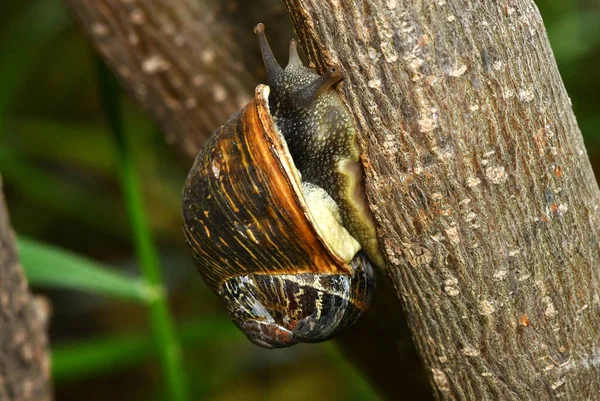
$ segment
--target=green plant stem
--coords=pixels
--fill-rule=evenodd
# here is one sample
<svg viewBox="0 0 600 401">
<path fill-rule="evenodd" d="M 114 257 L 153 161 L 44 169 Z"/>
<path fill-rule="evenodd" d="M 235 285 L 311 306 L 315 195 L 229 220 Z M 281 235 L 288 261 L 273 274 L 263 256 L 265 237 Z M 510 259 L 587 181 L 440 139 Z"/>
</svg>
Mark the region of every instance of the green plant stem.
<svg viewBox="0 0 600 401">
<path fill-rule="evenodd" d="M 149 309 L 152 327 L 156 343 L 159 348 L 163 371 L 166 378 L 169 395 L 168 399 L 172 401 L 183 401 L 188 400 L 186 382 L 182 362 L 180 345 L 175 334 L 174 327 L 168 308 L 157 255 L 146 218 L 139 183 L 133 166 L 130 148 L 123 127 L 120 110 L 120 93 L 117 83 L 105 65 L 99 59 L 98 64 L 100 89 L 104 108 L 106 112 L 108 121 L 117 143 L 119 167 L 122 188 L 126 201 L 135 243 L 137 256 L 142 274 L 148 285 L 156 289 L 156 298 L 149 303 Z"/>
<path fill-rule="evenodd" d="M 129 277 L 99 262 L 95 261 L 61 248 L 47 244 L 22 236 L 18 236 L 17 241 L 20 252 L 20 259 L 30 285 L 60 288 L 65 288 L 93 293 L 100 295 L 123 298 L 146 304 L 155 298 L 153 288 L 148 288 L 145 281 L 134 277 Z"/>
</svg>

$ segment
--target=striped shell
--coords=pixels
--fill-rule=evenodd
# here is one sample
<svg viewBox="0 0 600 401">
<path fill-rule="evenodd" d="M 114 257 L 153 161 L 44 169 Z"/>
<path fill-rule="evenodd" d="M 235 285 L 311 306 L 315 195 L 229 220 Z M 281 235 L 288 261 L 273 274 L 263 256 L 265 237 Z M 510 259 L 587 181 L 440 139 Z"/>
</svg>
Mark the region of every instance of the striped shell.
<svg viewBox="0 0 600 401">
<path fill-rule="evenodd" d="M 184 186 L 182 210 L 185 236 L 199 270 L 206 282 L 216 291 L 227 306 L 231 318 L 245 333 L 252 342 L 267 348 L 284 347 L 300 342 L 324 341 L 354 323 L 370 302 L 375 280 L 369 260 L 359 251 L 360 246 L 340 224 L 335 204 L 321 188 L 303 184 L 282 136 L 278 131 L 269 112 L 267 86 L 258 85 L 254 99 L 211 136 L 197 157 Z"/>
</svg>

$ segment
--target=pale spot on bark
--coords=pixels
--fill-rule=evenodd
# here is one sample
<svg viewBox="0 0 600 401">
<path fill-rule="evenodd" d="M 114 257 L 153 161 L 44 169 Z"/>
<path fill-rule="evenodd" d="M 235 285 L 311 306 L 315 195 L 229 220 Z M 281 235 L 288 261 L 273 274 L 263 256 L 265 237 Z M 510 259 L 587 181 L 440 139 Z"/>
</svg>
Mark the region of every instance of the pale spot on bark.
<svg viewBox="0 0 600 401">
<path fill-rule="evenodd" d="M 450 243 L 456 245 L 460 243 L 460 234 L 458 228 L 459 227 L 452 227 L 444 230 L 448 239 Z"/>
<path fill-rule="evenodd" d="M 492 66 L 493 66 L 494 69 L 498 71 L 503 67 L 504 63 L 502 61 L 498 60 L 494 62 Z"/>
<path fill-rule="evenodd" d="M 382 83 L 381 79 L 371 79 L 373 80 L 369 80 L 367 84 L 370 88 L 377 88 L 381 87 L 381 83 Z"/>
<path fill-rule="evenodd" d="M 379 54 L 375 48 L 369 47 L 368 49 L 368 53 L 369 57 L 371 60 L 375 60 L 378 58 Z"/>
<path fill-rule="evenodd" d="M 433 119 L 428 117 L 425 117 L 419 120 L 419 128 L 420 132 L 425 133 L 429 132 L 436 128 L 436 123 Z"/>
<path fill-rule="evenodd" d="M 519 99 L 520 101 L 529 102 L 533 100 L 534 99 L 534 95 L 533 93 L 529 91 L 524 89 L 520 89 L 519 92 Z"/>
<path fill-rule="evenodd" d="M 444 291 L 447 295 L 452 296 L 458 296 L 460 293 L 459 289 L 457 287 L 451 286 L 444 286 Z"/>
<path fill-rule="evenodd" d="M 211 49 L 207 49 L 202 52 L 201 57 L 202 61 L 207 64 L 211 64 L 214 60 L 215 58 L 215 54 L 213 50 Z"/>
<path fill-rule="evenodd" d="M 108 35 L 110 31 L 107 26 L 107 25 L 97 22 L 99 23 L 94 23 L 92 26 L 92 32 L 95 36 L 100 37 L 104 37 Z"/>
<path fill-rule="evenodd" d="M 545 308 L 544 313 L 546 317 L 552 318 L 556 317 L 558 313 L 555 308 L 554 304 L 549 296 L 545 296 L 541 301 L 545 304 Z"/>
<path fill-rule="evenodd" d="M 466 356 L 473 357 L 478 356 L 481 354 L 480 351 L 473 347 L 469 346 L 463 348 L 461 352 Z"/>
<path fill-rule="evenodd" d="M 130 17 L 130 21 L 135 25 L 140 25 L 144 23 L 145 21 L 145 15 L 143 11 L 137 8 L 133 10 L 132 11 L 129 16 Z"/>
<path fill-rule="evenodd" d="M 561 215 L 565 214 L 568 210 L 568 205 L 565 203 L 559 205 L 557 210 L 560 215 Z"/>
<path fill-rule="evenodd" d="M 388 63 L 396 62 L 398 59 L 397 53 L 396 55 L 395 52 L 394 48 L 391 43 L 387 42 L 383 42 L 380 47 L 385 59 Z"/>
<path fill-rule="evenodd" d="M 445 237 L 439 232 L 436 233 L 430 236 L 431 239 L 437 242 L 443 242 L 445 239 Z"/>
<path fill-rule="evenodd" d="M 490 315 L 496 312 L 496 308 L 493 303 L 487 300 L 483 301 L 479 302 L 478 308 L 479 312 L 479 314 L 484 315 Z"/>
<path fill-rule="evenodd" d="M 215 84 L 213 88 L 213 95 L 216 102 L 222 102 L 227 99 L 227 93 L 224 87 L 219 84 Z"/>
<path fill-rule="evenodd" d="M 133 46 L 137 46 L 138 45 L 140 41 L 138 35 L 134 34 L 136 33 L 132 33 L 128 35 L 128 43 Z"/>
<path fill-rule="evenodd" d="M 453 22 L 455 20 L 455 16 L 454 15 L 450 15 L 447 17 L 447 21 L 449 22 Z"/>
<path fill-rule="evenodd" d="M 186 99 L 184 104 L 186 108 L 186 109 L 190 110 L 195 108 L 197 105 L 197 101 L 195 98 L 191 97 Z"/>
<path fill-rule="evenodd" d="M 482 182 L 476 177 L 472 177 L 474 176 L 467 178 L 467 186 L 471 188 L 472 188 L 480 184 Z"/>
<path fill-rule="evenodd" d="M 493 184 L 501 184 L 503 183 L 507 180 L 508 176 L 504 168 L 505 167 L 500 166 L 498 167 L 489 167 L 485 169 L 486 178 Z"/>
<path fill-rule="evenodd" d="M 470 222 L 476 218 L 477 216 L 477 214 L 473 212 L 469 212 L 465 217 L 465 221 Z"/>
<path fill-rule="evenodd" d="M 204 77 L 200 75 L 197 75 L 192 78 L 192 84 L 194 87 L 198 87 L 202 86 L 205 82 L 205 78 Z"/>
<path fill-rule="evenodd" d="M 499 269 L 494 272 L 492 278 L 497 281 L 501 281 L 504 280 L 508 272 L 504 269 Z"/>
<path fill-rule="evenodd" d="M 562 378 L 552 383 L 551 386 L 552 390 L 555 390 L 559 388 L 564 385 L 566 381 L 564 380 L 566 379 Z"/>
<path fill-rule="evenodd" d="M 395 9 L 397 5 L 397 1 L 395 0 L 388 0 L 386 4 L 389 9 Z"/>
<path fill-rule="evenodd" d="M 168 62 L 165 59 L 158 55 L 153 55 L 144 60 L 142 64 L 142 69 L 144 73 L 149 74 L 153 74 L 167 70 L 170 66 Z"/>
<path fill-rule="evenodd" d="M 436 385 L 440 391 L 445 392 L 449 392 L 450 390 L 449 382 L 443 370 L 434 368 L 432 369 L 431 370 L 433 375 L 433 379 Z"/>
<path fill-rule="evenodd" d="M 467 66 L 463 64 L 462 64 L 453 69 L 449 74 L 450 76 L 454 77 L 458 77 L 464 74 L 467 70 Z"/>
</svg>

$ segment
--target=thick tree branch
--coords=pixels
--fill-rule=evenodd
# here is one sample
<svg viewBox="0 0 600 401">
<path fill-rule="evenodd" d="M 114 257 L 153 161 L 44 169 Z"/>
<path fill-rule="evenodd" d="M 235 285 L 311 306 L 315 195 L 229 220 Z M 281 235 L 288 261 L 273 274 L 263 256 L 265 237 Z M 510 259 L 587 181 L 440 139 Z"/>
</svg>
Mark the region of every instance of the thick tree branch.
<svg viewBox="0 0 600 401">
<path fill-rule="evenodd" d="M 46 330 L 49 308 L 43 299 L 33 297 L 29 292 L 22 269 L 19 264 L 14 235 L 11 229 L 2 191 L 1 178 L 0 180 L 0 341 L 0 400 L 13 401 L 42 401 L 51 400 L 50 367 Z"/>
<path fill-rule="evenodd" d="M 195 157 L 205 139 L 251 99 L 255 85 L 264 80 L 264 69 L 252 30 L 257 21 L 264 19 L 283 34 L 276 39 L 277 48 L 282 48 L 292 34 L 290 25 L 283 6 L 279 2 L 271 0 L 252 1 L 252 8 L 245 1 L 195 0 L 159 0 L 137 1 L 105 0 L 67 0 L 75 16 L 129 93 L 152 115 L 170 141 L 191 157 Z"/>
<path fill-rule="evenodd" d="M 368 191 L 389 262 L 389 273 L 403 301 L 415 339 L 440 399 L 491 400 L 594 399 L 600 392 L 600 303 L 599 192 L 567 94 L 558 72 L 539 12 L 532 0 L 494 1 L 348 1 L 286 0 L 294 24 L 312 59 L 322 66 L 333 62 L 342 66 L 347 76 L 342 90 L 360 129 L 367 170 Z"/>
</svg>

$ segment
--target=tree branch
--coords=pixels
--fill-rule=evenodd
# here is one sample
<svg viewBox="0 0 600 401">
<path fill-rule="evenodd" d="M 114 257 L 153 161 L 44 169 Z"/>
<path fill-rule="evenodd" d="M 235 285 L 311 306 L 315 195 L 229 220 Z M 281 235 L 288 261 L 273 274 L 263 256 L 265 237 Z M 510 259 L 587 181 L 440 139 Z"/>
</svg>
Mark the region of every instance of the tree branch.
<svg viewBox="0 0 600 401">
<path fill-rule="evenodd" d="M 19 262 L 13 234 L 11 229 L 2 191 L 2 183 L 0 178 L 0 341 L 0 400 L 15 401 L 42 401 L 51 400 L 50 367 L 46 329 L 49 312 L 49 308 L 45 300 L 33 297 L 28 290 L 26 280 Z"/>
<path fill-rule="evenodd" d="M 414 338 L 428 368 L 439 399 L 516 400 L 564 399 L 585 400 L 600 393 L 600 270 L 598 189 L 567 94 L 558 72 L 539 12 L 531 0 L 497 1 L 354 1 L 286 0 L 293 23 L 311 58 L 320 66 L 332 63 L 341 65 L 347 77 L 341 89 L 357 121 L 367 169 L 367 189 L 389 263 L 388 272 L 405 307 Z"/>
<path fill-rule="evenodd" d="M 105 0 L 67 0 L 76 18 L 126 89 L 158 123 L 168 140 L 191 157 L 195 157 L 205 139 L 239 109 L 249 101 L 257 84 L 264 80 L 264 69 L 252 30 L 257 20 L 265 19 L 283 34 L 276 41 L 277 48 L 284 48 L 292 32 L 284 7 L 278 1 L 268 0 L 253 1 L 250 8 L 245 1 L 185 0 L 159 0 L 137 1 Z"/>
</svg>

